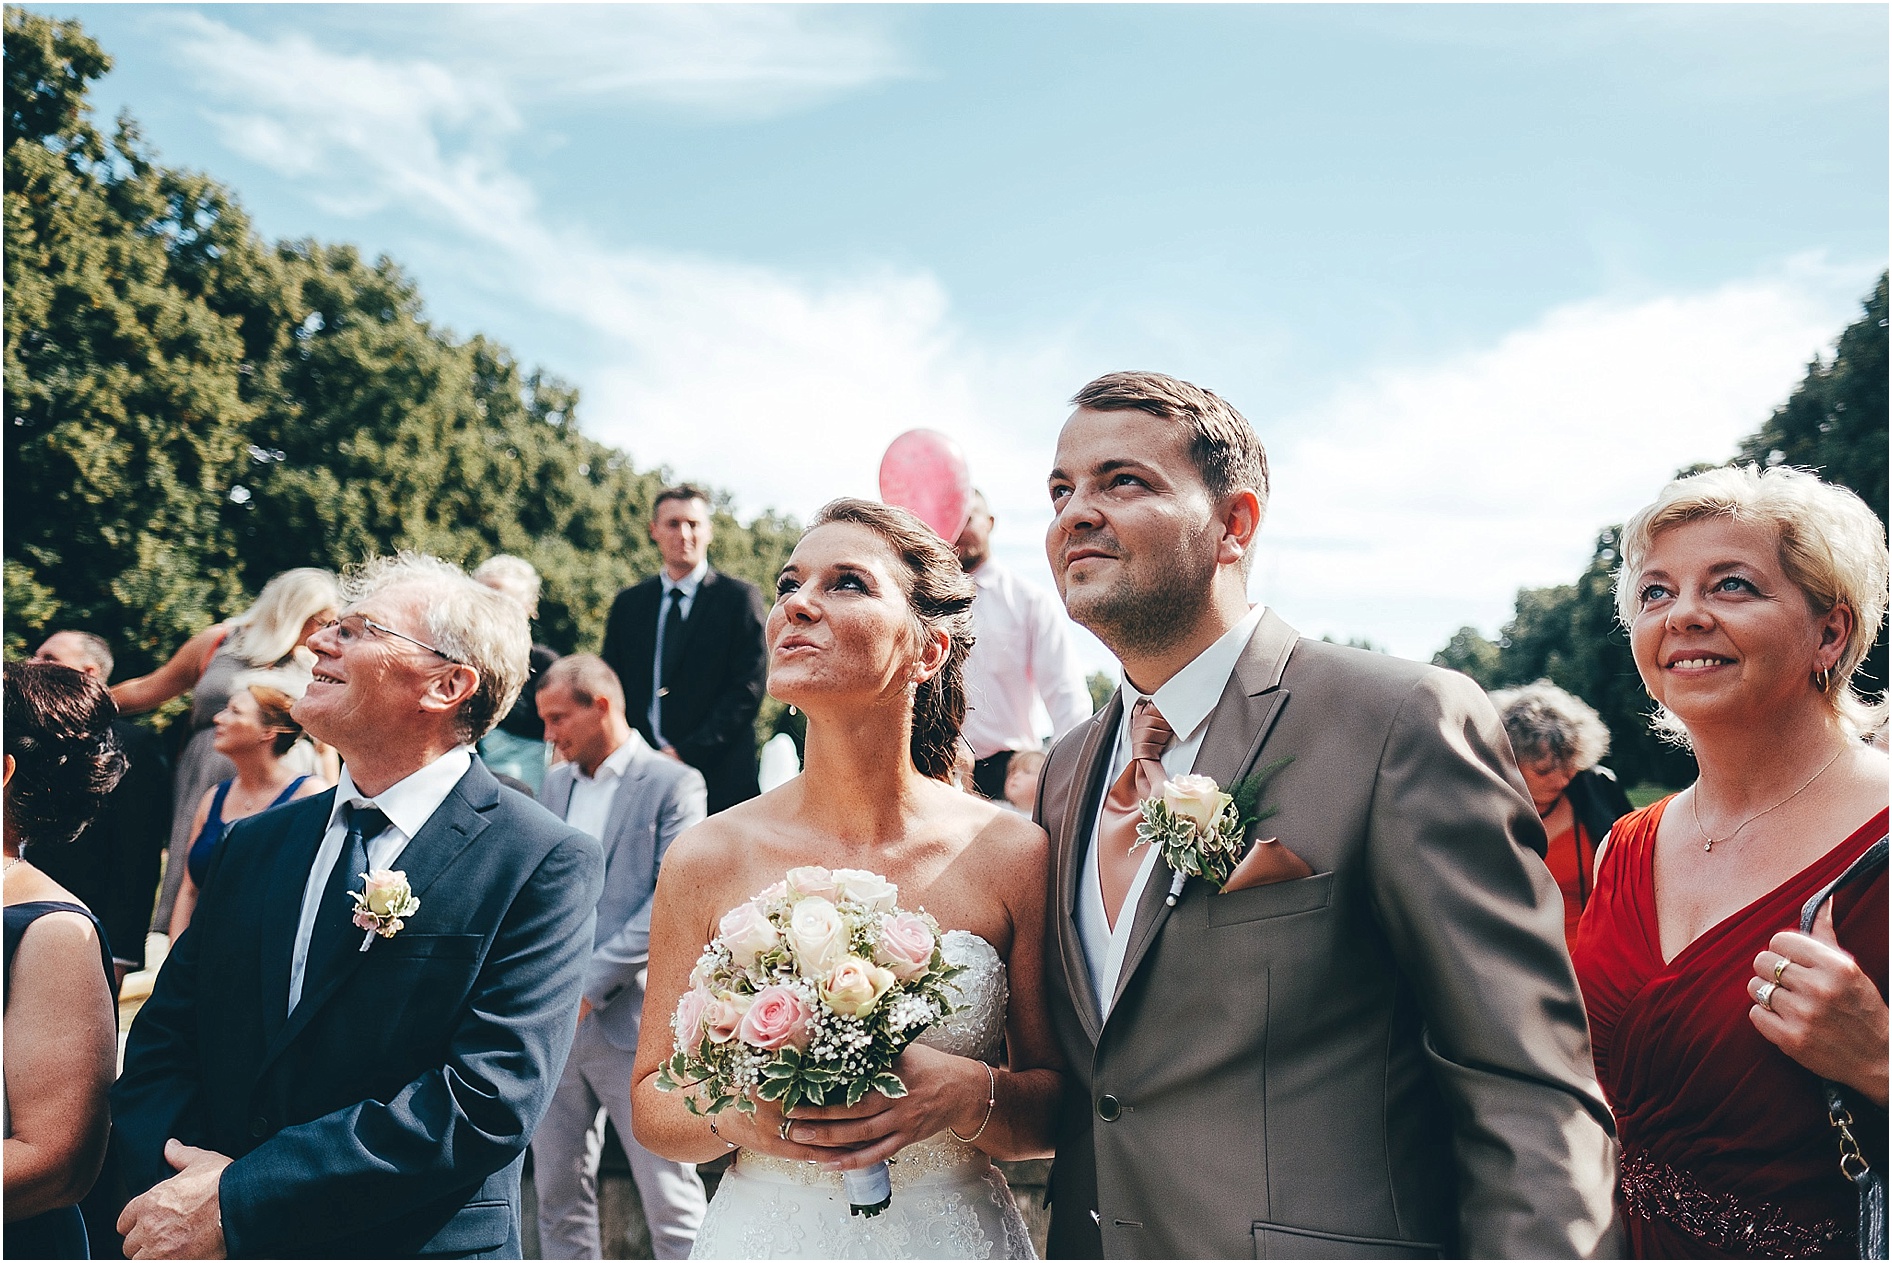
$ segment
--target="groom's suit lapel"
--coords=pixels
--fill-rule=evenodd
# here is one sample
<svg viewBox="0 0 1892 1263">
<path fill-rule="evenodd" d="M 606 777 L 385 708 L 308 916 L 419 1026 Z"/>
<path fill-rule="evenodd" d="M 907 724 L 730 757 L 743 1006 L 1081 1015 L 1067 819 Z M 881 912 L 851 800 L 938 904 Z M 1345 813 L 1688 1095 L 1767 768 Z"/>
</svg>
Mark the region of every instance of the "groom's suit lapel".
<svg viewBox="0 0 1892 1263">
<path fill-rule="evenodd" d="M 1102 779 L 1107 770 L 1122 714 L 1122 697 L 1119 691 L 1089 726 L 1075 766 L 1075 773 L 1055 843 L 1058 913 L 1055 918 L 1060 956 L 1075 1009 L 1093 1044 L 1102 1030 L 1085 950 L 1079 938 L 1075 918 L 1082 868 L 1086 859 L 1092 824 L 1102 798 Z"/>
<path fill-rule="evenodd" d="M 397 859 L 414 895 L 424 903 L 429 887 L 487 825 L 485 814 L 498 804 L 497 783 L 478 758 Z M 270 1039 L 262 1061 L 265 1069 L 298 1034 L 371 953 L 359 950 L 360 938 L 345 934 L 323 960 L 312 954 L 306 963 L 301 1000 Z M 300 911 L 302 889 L 321 838 L 320 831 L 295 872 L 296 909 L 288 917 L 288 932 L 292 949 Z M 288 972 L 286 960 L 280 975 L 280 988 L 271 992 L 273 1009 L 280 1014 L 287 1002 Z"/>
<path fill-rule="evenodd" d="M 1225 791 L 1254 766 L 1289 693 L 1281 684 L 1282 674 L 1300 634 L 1267 609 L 1244 649 L 1217 704 L 1191 769 L 1193 773 L 1212 777 Z M 1112 1011 L 1172 911 L 1167 901 L 1171 872 L 1158 860 L 1142 892 L 1112 1003 Z"/>
</svg>

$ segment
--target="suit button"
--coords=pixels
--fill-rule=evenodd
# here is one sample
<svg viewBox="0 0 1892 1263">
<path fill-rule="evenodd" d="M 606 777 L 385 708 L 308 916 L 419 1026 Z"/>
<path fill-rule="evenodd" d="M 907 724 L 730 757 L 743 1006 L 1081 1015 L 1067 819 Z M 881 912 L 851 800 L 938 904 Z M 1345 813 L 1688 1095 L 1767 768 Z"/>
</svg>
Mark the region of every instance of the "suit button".
<svg viewBox="0 0 1892 1263">
<path fill-rule="evenodd" d="M 251 1120 L 250 1133 L 255 1138 L 265 1138 L 269 1133 L 269 1127 L 267 1119 L 262 1116 L 257 1116 Z"/>
<path fill-rule="evenodd" d="M 1097 1114 L 1104 1122 L 1114 1122 L 1120 1117 L 1121 1111 L 1120 1101 L 1112 1095 L 1106 1094 L 1097 1101 Z"/>
</svg>

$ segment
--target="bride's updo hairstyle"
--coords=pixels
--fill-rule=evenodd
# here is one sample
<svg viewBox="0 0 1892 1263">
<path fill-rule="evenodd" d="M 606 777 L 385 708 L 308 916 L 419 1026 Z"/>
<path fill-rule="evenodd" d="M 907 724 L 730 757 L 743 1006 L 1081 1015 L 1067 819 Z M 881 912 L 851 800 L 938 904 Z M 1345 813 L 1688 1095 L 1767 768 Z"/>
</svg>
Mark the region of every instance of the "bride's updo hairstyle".
<svg viewBox="0 0 1892 1263">
<path fill-rule="evenodd" d="M 831 501 L 814 515 L 808 530 L 836 522 L 859 525 L 882 537 L 908 571 L 907 598 L 919 640 L 932 631 L 944 631 L 948 637 L 947 657 L 939 670 L 916 688 L 910 749 L 915 768 L 928 777 L 944 780 L 950 776 L 966 710 L 964 663 L 973 643 L 971 608 L 975 591 L 973 580 L 962 568 L 951 545 L 908 510 L 874 501 L 846 498 Z"/>
</svg>

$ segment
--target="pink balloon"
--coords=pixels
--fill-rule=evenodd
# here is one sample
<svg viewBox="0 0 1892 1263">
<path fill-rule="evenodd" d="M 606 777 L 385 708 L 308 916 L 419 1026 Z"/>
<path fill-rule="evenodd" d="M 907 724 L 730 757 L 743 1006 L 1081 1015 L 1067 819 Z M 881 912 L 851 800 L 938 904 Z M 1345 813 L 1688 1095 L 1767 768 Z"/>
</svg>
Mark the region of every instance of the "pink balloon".
<svg viewBox="0 0 1892 1263">
<path fill-rule="evenodd" d="M 969 519 L 972 487 L 963 451 L 951 437 L 930 429 L 912 429 L 898 436 L 888 447 L 879 469 L 879 485 L 883 501 L 910 510 L 950 544 L 955 542 Z"/>
</svg>

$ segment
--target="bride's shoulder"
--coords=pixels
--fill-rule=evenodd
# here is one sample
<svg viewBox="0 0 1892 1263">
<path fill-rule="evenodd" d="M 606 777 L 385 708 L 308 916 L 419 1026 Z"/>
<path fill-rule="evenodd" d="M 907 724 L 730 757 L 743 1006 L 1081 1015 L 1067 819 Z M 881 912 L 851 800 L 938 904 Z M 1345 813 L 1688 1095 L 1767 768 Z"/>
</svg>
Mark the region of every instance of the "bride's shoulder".
<svg viewBox="0 0 1892 1263">
<path fill-rule="evenodd" d="M 966 838 L 968 853 L 981 861 L 996 863 L 1003 867 L 1023 866 L 1027 868 L 1042 867 L 1048 860 L 1049 846 L 1045 832 L 1028 817 L 987 800 L 955 790 L 941 798 L 942 810 L 953 814 L 956 833 Z"/>
</svg>

